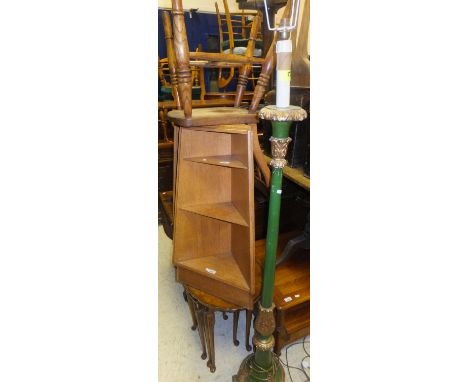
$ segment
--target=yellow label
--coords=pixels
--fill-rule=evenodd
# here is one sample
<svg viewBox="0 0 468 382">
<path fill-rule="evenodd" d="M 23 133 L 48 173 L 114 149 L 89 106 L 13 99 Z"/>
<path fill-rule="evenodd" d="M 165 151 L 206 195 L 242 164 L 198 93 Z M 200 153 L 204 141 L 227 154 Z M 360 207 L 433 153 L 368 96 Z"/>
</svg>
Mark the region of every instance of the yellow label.
<svg viewBox="0 0 468 382">
<path fill-rule="evenodd" d="M 291 71 L 289 70 L 278 70 L 277 73 L 277 80 L 283 82 L 290 82 L 291 78 Z"/>
</svg>

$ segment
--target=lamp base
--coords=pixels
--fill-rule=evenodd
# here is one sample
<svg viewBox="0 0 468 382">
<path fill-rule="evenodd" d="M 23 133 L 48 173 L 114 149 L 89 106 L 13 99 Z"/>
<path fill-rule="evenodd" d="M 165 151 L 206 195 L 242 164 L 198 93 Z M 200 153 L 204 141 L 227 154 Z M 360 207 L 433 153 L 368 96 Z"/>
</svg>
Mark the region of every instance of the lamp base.
<svg viewBox="0 0 468 382">
<path fill-rule="evenodd" d="M 255 363 L 255 354 L 252 354 L 246 357 L 242 363 L 237 374 L 232 377 L 232 382 L 266 382 L 264 381 L 273 382 L 285 382 L 285 373 L 282 365 L 278 357 L 273 353 L 272 356 L 272 366 L 267 370 L 262 368 Z"/>
</svg>

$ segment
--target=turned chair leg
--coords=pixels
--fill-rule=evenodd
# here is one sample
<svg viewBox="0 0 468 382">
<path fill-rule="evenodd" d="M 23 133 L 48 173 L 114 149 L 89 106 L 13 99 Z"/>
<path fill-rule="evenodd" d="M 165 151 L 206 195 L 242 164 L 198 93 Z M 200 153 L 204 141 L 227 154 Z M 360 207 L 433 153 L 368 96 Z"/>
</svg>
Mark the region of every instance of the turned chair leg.
<svg viewBox="0 0 468 382">
<path fill-rule="evenodd" d="M 284 344 L 282 336 L 284 328 L 284 311 L 281 311 L 277 310 L 275 320 L 276 318 L 276 328 L 274 334 L 275 343 L 274 348 L 274 352 L 278 357 L 281 356 L 281 351 Z"/>
<path fill-rule="evenodd" d="M 252 350 L 252 346 L 250 344 L 250 333 L 252 317 L 252 311 L 247 309 L 246 312 L 246 323 L 245 342 L 245 346 L 247 351 L 251 351 Z"/>
<path fill-rule="evenodd" d="M 214 334 L 214 329 L 215 319 L 214 310 L 208 309 L 206 313 L 205 331 L 206 339 L 207 337 L 208 349 L 209 358 L 207 364 L 213 374 L 216 370 L 215 359 Z"/>
<path fill-rule="evenodd" d="M 237 346 L 239 345 L 239 341 L 237 339 L 238 320 L 239 319 L 240 311 L 241 310 L 238 310 L 233 313 L 233 342 L 235 346 Z"/>
<path fill-rule="evenodd" d="M 187 304 L 188 304 L 192 319 L 193 326 L 192 324 L 191 328 L 192 330 L 196 330 L 198 325 L 196 316 L 195 311 L 194 304 L 193 300 L 191 296 L 186 296 L 188 295 L 184 292 L 185 297 L 187 297 Z"/>
<path fill-rule="evenodd" d="M 195 302 L 195 310 L 197 319 L 199 336 L 200 338 L 202 349 L 202 353 L 201 357 L 204 361 L 207 357 L 206 343 L 205 328 L 206 325 L 205 320 L 206 314 L 205 309 L 202 305 L 197 302 Z"/>
</svg>

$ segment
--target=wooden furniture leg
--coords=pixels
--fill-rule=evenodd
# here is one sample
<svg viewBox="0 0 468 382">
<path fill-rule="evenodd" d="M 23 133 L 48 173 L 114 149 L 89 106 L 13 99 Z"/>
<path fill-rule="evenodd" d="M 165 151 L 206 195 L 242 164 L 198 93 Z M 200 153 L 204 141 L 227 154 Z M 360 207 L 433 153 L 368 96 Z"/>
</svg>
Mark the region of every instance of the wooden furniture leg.
<svg viewBox="0 0 468 382">
<path fill-rule="evenodd" d="M 250 333 L 252 317 L 252 310 L 250 310 L 246 309 L 246 325 L 245 340 L 245 344 L 246 350 L 250 352 L 252 350 L 252 346 L 250 344 Z"/>
<path fill-rule="evenodd" d="M 213 309 L 207 309 L 205 315 L 206 313 L 205 330 L 205 334 L 207 339 L 208 349 L 208 353 L 209 357 L 207 363 L 207 365 L 212 373 L 216 372 L 215 359 L 214 334 L 215 317 Z"/>
<path fill-rule="evenodd" d="M 193 326 L 192 324 L 191 328 L 192 330 L 196 330 L 198 325 L 196 316 L 195 312 L 194 303 L 192 297 L 184 292 L 184 297 L 188 298 L 187 299 L 187 304 L 188 304 L 192 319 Z"/>
<path fill-rule="evenodd" d="M 166 142 L 170 141 L 168 134 L 168 129 L 167 110 L 160 110 L 159 112 L 160 118 L 164 141 Z"/>
<path fill-rule="evenodd" d="M 233 313 L 233 342 L 235 346 L 237 346 L 239 345 L 239 341 L 237 339 L 237 335 L 238 321 L 240 313 L 240 310 L 238 310 Z"/>
<path fill-rule="evenodd" d="M 276 309 L 276 329 L 274 333 L 275 340 L 274 351 L 278 357 L 281 355 L 281 350 L 284 344 L 283 337 L 285 334 L 283 329 L 284 325 L 284 311 L 279 311 L 281 310 Z"/>
<path fill-rule="evenodd" d="M 199 303 L 195 301 L 194 300 L 194 305 L 197 319 L 199 336 L 200 336 L 200 340 L 202 348 L 202 352 L 201 359 L 205 360 L 207 358 L 206 343 L 207 343 L 206 338 L 205 330 L 206 324 L 206 315 L 205 308 Z"/>
</svg>

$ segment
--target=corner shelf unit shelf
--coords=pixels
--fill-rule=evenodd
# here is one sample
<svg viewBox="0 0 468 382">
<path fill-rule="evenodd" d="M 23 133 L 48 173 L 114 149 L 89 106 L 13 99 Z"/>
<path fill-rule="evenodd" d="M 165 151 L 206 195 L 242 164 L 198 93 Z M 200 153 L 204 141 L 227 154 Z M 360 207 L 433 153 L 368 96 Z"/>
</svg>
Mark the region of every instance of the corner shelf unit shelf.
<svg viewBox="0 0 468 382">
<path fill-rule="evenodd" d="M 241 158 L 235 156 L 231 156 L 228 155 L 224 156 L 217 156 L 201 157 L 185 158 L 185 160 L 200 163 L 204 163 L 204 164 L 221 166 L 235 168 L 248 169 L 247 165 L 242 162 Z"/>
<path fill-rule="evenodd" d="M 181 282 L 240 306 L 252 308 L 255 290 L 254 229 L 253 172 L 252 132 L 249 125 L 219 125 L 193 129 L 176 127 L 175 131 L 178 144 L 174 156 L 175 169 L 174 202 L 174 241 L 173 262 L 177 269 L 177 280 Z"/>
<path fill-rule="evenodd" d="M 248 224 L 240 213 L 233 204 L 228 202 L 218 203 L 185 206 L 181 207 L 182 210 L 194 213 L 200 215 L 223 221 L 244 226 L 248 226 Z"/>
</svg>

